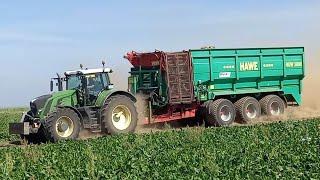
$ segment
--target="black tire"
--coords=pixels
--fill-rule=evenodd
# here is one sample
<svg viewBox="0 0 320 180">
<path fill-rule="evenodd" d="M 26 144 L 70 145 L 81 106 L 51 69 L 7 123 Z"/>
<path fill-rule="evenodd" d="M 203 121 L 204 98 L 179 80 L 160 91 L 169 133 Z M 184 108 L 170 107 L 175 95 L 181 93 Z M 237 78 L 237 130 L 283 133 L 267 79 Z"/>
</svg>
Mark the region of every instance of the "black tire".
<svg viewBox="0 0 320 180">
<path fill-rule="evenodd" d="M 45 134 L 43 128 L 44 127 L 40 127 L 37 133 L 33 133 L 28 135 L 20 135 L 21 138 L 29 144 L 38 144 L 45 143 L 47 139 L 46 140 Z"/>
<path fill-rule="evenodd" d="M 244 97 L 235 102 L 236 111 L 237 117 L 239 117 L 241 121 L 241 122 L 246 123 L 258 118 L 261 116 L 261 108 L 259 102 L 259 101 L 252 97 L 246 96 L 248 97 Z"/>
<path fill-rule="evenodd" d="M 234 122 L 236 113 L 235 108 L 232 102 L 226 99 L 218 99 L 214 101 L 210 101 L 207 107 L 207 109 L 206 124 L 209 126 L 227 126 L 233 123 Z M 222 117 L 220 113 L 223 113 L 224 110 L 224 113 L 228 113 L 227 118 L 228 119 L 222 119 L 225 117 Z"/>
<path fill-rule="evenodd" d="M 58 108 L 58 110 L 49 114 L 43 123 L 45 135 L 48 141 L 55 142 L 62 140 L 73 140 L 77 138 L 78 138 L 81 127 L 80 119 L 77 113 L 73 110 L 69 108 Z M 56 127 L 58 122 L 62 119 L 60 118 L 65 118 L 73 124 L 73 130 L 69 130 L 72 132 L 68 136 L 69 132 L 66 136 L 61 135 L 62 132 Z"/>
<path fill-rule="evenodd" d="M 37 133 L 29 134 L 30 135 L 25 135 L 21 134 L 20 136 L 23 141 L 25 141 L 29 144 L 37 144 L 44 143 L 46 140 L 43 129 L 43 127 L 41 126 L 38 131 Z M 26 117 L 20 122 L 29 122 L 31 121 L 29 117 L 28 116 L 24 116 Z M 32 112 L 28 110 L 27 115 L 32 116 Z"/>
<path fill-rule="evenodd" d="M 270 116 L 276 116 L 280 115 L 284 113 L 285 105 L 284 101 L 278 96 L 276 95 L 268 95 L 264 97 L 259 101 L 262 111 L 262 113 L 267 115 Z"/>
<path fill-rule="evenodd" d="M 128 97 L 124 95 L 115 95 L 106 100 L 105 104 L 102 110 L 102 119 L 104 123 L 104 127 L 106 128 L 107 132 L 113 135 L 114 134 L 128 133 L 132 133 L 134 132 L 137 125 L 138 119 L 138 114 L 134 105 L 134 102 Z M 118 126 L 115 121 L 117 120 L 113 121 L 113 111 L 118 110 L 116 109 L 121 107 L 125 111 L 129 111 L 131 116 L 131 120 L 128 120 L 128 125 L 125 125 L 123 129 Z M 119 122 L 120 117 L 118 117 L 114 116 L 114 118 L 119 118 L 118 121 Z M 128 115 L 129 117 L 129 113 L 128 113 L 124 116 Z M 129 118 L 126 118 L 126 122 L 127 120 Z"/>
<path fill-rule="evenodd" d="M 198 123 L 199 126 L 203 124 L 205 121 L 206 116 L 207 112 L 207 107 L 208 101 L 200 105 L 196 111 L 195 116 L 195 122 Z"/>
</svg>

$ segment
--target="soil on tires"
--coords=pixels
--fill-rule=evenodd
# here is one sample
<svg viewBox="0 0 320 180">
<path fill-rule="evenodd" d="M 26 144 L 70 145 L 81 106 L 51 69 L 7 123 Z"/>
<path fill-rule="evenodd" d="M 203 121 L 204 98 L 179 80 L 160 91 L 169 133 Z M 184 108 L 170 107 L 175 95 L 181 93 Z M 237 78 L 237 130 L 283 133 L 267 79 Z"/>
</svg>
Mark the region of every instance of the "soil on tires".
<svg viewBox="0 0 320 180">
<path fill-rule="evenodd" d="M 248 96 L 247 96 L 240 99 L 234 103 L 236 110 L 237 118 L 239 118 L 241 123 L 247 123 L 251 121 L 260 117 L 261 115 L 261 108 L 259 102 L 259 101 L 252 97 Z M 253 108 L 255 109 L 255 117 L 249 117 L 247 113 L 249 104 L 250 105 L 254 107 Z"/>
<path fill-rule="evenodd" d="M 226 99 L 218 99 L 214 101 L 210 101 L 210 102 L 207 106 L 207 113 L 205 123 L 206 121 L 207 126 L 227 126 L 233 123 L 235 119 L 236 113 L 235 108 L 232 102 Z M 221 111 L 223 107 L 227 107 L 230 112 L 231 117 L 227 120 L 223 120 L 221 117 Z"/>
<path fill-rule="evenodd" d="M 67 108 L 58 108 L 57 111 L 50 113 L 46 119 L 45 120 L 43 125 L 44 127 L 44 132 L 46 137 L 48 141 L 55 142 L 62 140 L 67 140 L 72 139 L 70 140 L 76 139 L 78 138 L 81 127 L 80 119 L 78 115 L 74 110 Z M 63 137 L 59 136 L 56 130 L 56 125 L 58 118 L 65 116 L 71 119 L 73 123 L 74 127 L 73 131 L 70 136 L 66 137 Z"/>
<path fill-rule="evenodd" d="M 285 109 L 285 104 L 284 102 L 279 96 L 275 95 L 268 95 L 264 97 L 259 101 L 261 107 L 262 113 L 268 116 L 273 116 L 271 108 L 271 104 L 273 103 L 277 103 L 279 105 L 280 113 L 281 114 L 283 114 Z"/>
<path fill-rule="evenodd" d="M 105 104 L 102 110 L 102 120 L 104 124 L 104 126 L 107 132 L 113 135 L 114 134 L 128 133 L 132 133 L 134 132 L 137 125 L 138 119 L 138 114 L 134 105 L 134 103 L 129 97 L 122 95 L 115 95 L 106 100 Z M 116 128 L 113 123 L 112 120 L 112 113 L 115 108 L 120 105 L 124 106 L 128 108 L 131 114 L 131 121 L 129 125 L 126 129 L 121 130 Z"/>
</svg>

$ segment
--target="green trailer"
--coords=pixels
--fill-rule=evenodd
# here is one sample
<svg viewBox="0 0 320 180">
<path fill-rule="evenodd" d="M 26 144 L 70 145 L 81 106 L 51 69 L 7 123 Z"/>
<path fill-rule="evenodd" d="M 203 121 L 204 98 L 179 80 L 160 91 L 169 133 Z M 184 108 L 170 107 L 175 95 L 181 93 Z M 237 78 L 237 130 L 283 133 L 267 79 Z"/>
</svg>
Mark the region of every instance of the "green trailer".
<svg viewBox="0 0 320 180">
<path fill-rule="evenodd" d="M 280 115 L 288 105 L 301 105 L 302 80 L 305 74 L 304 65 L 304 47 L 280 47 L 278 48 L 250 48 L 228 49 L 216 49 L 212 48 L 204 49 L 193 49 L 186 51 L 169 53 L 160 51 L 148 53 L 139 53 L 135 52 L 127 53 L 126 57 L 134 67 L 131 70 L 129 80 L 129 90 L 134 94 L 140 94 L 145 95 L 148 106 L 148 112 L 145 123 L 161 122 L 196 117 L 197 120 L 203 120 L 209 125 L 221 126 L 230 124 L 237 118 L 243 122 L 247 122 L 258 118 L 261 114 L 274 115 Z"/>
<path fill-rule="evenodd" d="M 195 84 L 197 97 L 202 101 L 210 99 L 215 99 L 215 96 L 227 95 L 252 94 L 259 93 L 278 92 L 284 95 L 285 100 L 297 104 L 301 104 L 301 98 L 302 80 L 304 76 L 304 48 L 265 48 L 263 49 L 254 48 L 250 49 L 219 49 L 197 50 L 190 50 L 193 67 L 193 81 Z"/>
</svg>

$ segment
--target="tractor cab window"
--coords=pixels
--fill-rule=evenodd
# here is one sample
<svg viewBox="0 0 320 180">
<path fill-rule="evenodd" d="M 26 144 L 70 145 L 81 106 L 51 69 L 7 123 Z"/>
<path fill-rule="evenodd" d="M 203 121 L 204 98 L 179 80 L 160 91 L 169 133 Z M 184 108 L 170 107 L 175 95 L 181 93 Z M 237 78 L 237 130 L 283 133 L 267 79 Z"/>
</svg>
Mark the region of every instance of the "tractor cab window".
<svg viewBox="0 0 320 180">
<path fill-rule="evenodd" d="M 90 96 L 95 96 L 95 97 L 104 89 L 109 85 L 109 78 L 108 73 L 94 73 L 96 74 L 77 75 L 71 75 L 67 77 L 67 79 L 66 86 L 67 90 L 77 89 L 81 90 L 82 88 L 86 87 Z M 82 83 L 86 83 L 87 84 L 82 84 Z"/>
<path fill-rule="evenodd" d="M 72 75 L 67 78 L 66 88 L 67 90 L 76 89 L 80 89 L 81 87 L 81 77 L 76 75 Z"/>
<path fill-rule="evenodd" d="M 98 73 L 96 74 L 92 74 L 86 75 L 87 82 L 87 86 L 89 94 L 95 96 L 96 96 L 104 89 L 108 86 L 109 82 L 108 74 L 106 73 Z"/>
</svg>

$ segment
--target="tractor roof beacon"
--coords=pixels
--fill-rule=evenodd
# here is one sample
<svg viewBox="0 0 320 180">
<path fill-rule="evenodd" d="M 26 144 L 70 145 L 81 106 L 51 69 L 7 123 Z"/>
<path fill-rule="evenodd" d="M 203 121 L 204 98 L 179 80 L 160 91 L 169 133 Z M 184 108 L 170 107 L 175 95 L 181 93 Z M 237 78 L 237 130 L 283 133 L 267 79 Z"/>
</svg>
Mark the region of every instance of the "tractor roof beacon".
<svg viewBox="0 0 320 180">
<path fill-rule="evenodd" d="M 114 90 L 109 75 L 112 71 L 111 69 L 104 67 L 104 61 L 102 68 L 86 69 L 81 65 L 81 69 L 64 72 L 64 78 L 59 75 L 51 80 L 50 86 L 51 92 L 54 88 L 54 81 L 56 81 L 57 91 L 50 94 L 41 96 L 34 99 L 30 102 L 30 110 L 23 115 L 19 123 L 9 123 L 9 132 L 12 134 L 18 134 L 30 143 L 39 143 L 48 141 L 55 142 L 62 140 L 78 138 L 81 129 L 86 129 L 92 132 L 104 132 L 110 134 L 129 133 L 135 130 L 137 123 L 137 112 L 134 104 L 137 100 L 131 93 L 124 91 Z"/>
</svg>

